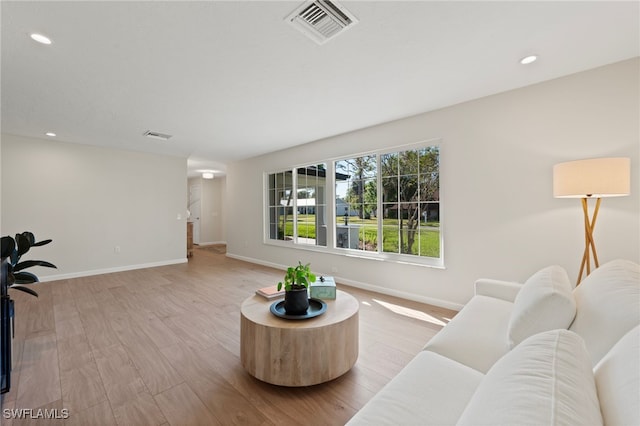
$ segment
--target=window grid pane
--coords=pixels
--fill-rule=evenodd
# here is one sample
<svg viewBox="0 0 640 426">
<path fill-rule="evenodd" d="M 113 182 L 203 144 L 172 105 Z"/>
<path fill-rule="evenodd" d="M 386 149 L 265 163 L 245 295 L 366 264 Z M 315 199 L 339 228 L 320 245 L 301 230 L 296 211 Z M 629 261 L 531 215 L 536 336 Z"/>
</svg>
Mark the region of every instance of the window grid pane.
<svg viewBox="0 0 640 426">
<path fill-rule="evenodd" d="M 267 175 L 267 209 L 269 232 L 269 238 L 290 241 L 300 244 L 327 246 L 327 226 L 326 219 L 328 208 L 335 209 L 334 247 L 345 249 L 426 257 L 440 258 L 439 146 L 430 146 L 415 149 L 342 159 L 334 162 L 334 179 L 335 198 L 332 206 L 324 197 L 327 183 L 326 164 L 314 164 Z"/>
<path fill-rule="evenodd" d="M 297 176 L 296 201 L 297 205 L 297 220 L 295 224 L 297 236 L 296 243 L 300 244 L 309 245 L 326 246 L 326 202 L 325 198 L 326 176 L 326 164 L 322 163 L 301 167 L 296 170 Z"/>
<path fill-rule="evenodd" d="M 377 251 L 377 221 L 375 214 L 377 207 L 377 157 L 372 154 L 358 157 L 334 161 L 335 173 L 335 213 L 336 217 L 335 226 L 335 247 L 366 251 Z"/>
<path fill-rule="evenodd" d="M 383 251 L 405 254 L 440 258 L 439 210 L 428 206 L 429 202 L 436 202 L 439 198 L 439 174 L 438 170 L 439 156 L 439 147 L 429 147 L 421 149 L 404 151 L 381 155 L 381 162 L 384 218 L 383 229 Z M 393 226 L 388 225 L 391 219 L 396 220 L 398 224 Z"/>
</svg>

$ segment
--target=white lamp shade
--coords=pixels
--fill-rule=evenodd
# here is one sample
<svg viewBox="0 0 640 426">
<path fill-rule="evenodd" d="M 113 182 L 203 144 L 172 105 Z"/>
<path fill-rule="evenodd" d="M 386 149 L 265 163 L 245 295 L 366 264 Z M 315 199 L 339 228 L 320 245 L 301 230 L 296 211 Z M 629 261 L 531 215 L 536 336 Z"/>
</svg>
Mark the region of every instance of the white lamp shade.
<svg viewBox="0 0 640 426">
<path fill-rule="evenodd" d="M 630 158 L 597 158 L 560 163 L 555 165 L 553 169 L 553 191 L 554 197 L 565 198 L 604 197 L 626 196 L 630 194 Z"/>
</svg>

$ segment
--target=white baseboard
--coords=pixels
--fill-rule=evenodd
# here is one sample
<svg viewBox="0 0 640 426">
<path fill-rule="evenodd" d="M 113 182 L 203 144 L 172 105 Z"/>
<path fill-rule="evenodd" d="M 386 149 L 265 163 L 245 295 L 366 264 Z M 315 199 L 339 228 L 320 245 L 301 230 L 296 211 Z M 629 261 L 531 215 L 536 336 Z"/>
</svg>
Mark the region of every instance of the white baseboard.
<svg viewBox="0 0 640 426">
<path fill-rule="evenodd" d="M 384 288 L 361 282 L 334 276 L 335 280 L 346 285 L 362 289 L 400 298 L 431 305 L 452 310 L 459 311 L 463 308 L 464 305 L 440 299 L 417 295 L 410 293 L 392 289 Z"/>
<path fill-rule="evenodd" d="M 283 265 L 252 258 L 233 254 L 226 252 L 226 256 L 231 258 L 247 262 L 282 270 L 287 270 L 288 266 Z"/>
<path fill-rule="evenodd" d="M 73 273 L 52 275 L 40 277 L 40 281 L 43 282 L 84 277 L 126 271 L 171 265 L 185 263 L 189 262 L 187 258 L 181 258 L 179 259 L 175 259 L 164 261 L 154 262 L 142 264 L 130 265 L 94 270 L 74 272 Z"/>
<path fill-rule="evenodd" d="M 198 244 L 196 245 L 201 246 L 218 245 L 223 244 L 227 245 L 226 241 L 214 241 L 212 242 L 204 242 L 196 243 Z"/>
<path fill-rule="evenodd" d="M 410 293 L 381 287 L 353 280 L 340 277 L 334 275 L 335 282 L 342 284 L 387 295 L 401 298 L 417 302 L 453 310 L 460 311 L 464 305 L 431 297 L 420 296 Z M 244 256 L 240 256 L 227 252 L 226 256 L 235 259 L 278 269 L 282 270 L 286 270 L 288 266 L 265 261 Z"/>
</svg>

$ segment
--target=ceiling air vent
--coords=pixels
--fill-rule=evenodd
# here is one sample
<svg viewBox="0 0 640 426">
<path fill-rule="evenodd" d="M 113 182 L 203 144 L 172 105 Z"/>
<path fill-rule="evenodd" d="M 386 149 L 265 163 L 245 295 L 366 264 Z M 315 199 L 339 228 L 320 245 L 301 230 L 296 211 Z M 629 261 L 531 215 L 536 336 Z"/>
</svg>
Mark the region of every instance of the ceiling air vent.
<svg viewBox="0 0 640 426">
<path fill-rule="evenodd" d="M 316 0 L 309 2 L 305 2 L 291 14 L 286 19 L 287 22 L 319 44 L 322 44 L 355 25 L 358 21 L 354 16 L 343 7 L 334 1 L 322 0 Z"/>
<path fill-rule="evenodd" d="M 148 130 L 143 133 L 144 136 L 151 138 L 162 140 L 167 140 L 172 137 L 172 135 L 166 134 L 161 133 L 149 130 Z"/>
</svg>

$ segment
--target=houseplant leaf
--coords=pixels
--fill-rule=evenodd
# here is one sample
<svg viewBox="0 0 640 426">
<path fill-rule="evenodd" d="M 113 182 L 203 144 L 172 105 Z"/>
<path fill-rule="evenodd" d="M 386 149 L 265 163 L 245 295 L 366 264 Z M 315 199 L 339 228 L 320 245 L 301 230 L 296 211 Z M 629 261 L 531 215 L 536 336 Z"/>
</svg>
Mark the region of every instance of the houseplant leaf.
<svg viewBox="0 0 640 426">
<path fill-rule="evenodd" d="M 26 231 L 15 235 L 15 239 L 8 236 L 2 237 L 2 258 L 8 258 L 6 274 L 6 283 L 4 288 L 13 288 L 38 297 L 38 293 L 22 285 L 31 284 L 39 282 L 38 277 L 34 274 L 23 270 L 36 266 L 55 268 L 57 267 L 48 261 L 38 260 L 30 260 L 19 262 L 22 256 L 33 246 L 43 246 L 53 241 L 48 239 L 37 242 L 33 233 Z"/>
<path fill-rule="evenodd" d="M 29 272 L 20 272 L 18 273 L 14 273 L 13 275 L 15 280 L 15 284 L 29 284 L 34 283 L 39 281 L 38 277 L 34 274 Z"/>
<path fill-rule="evenodd" d="M 28 231 L 25 231 L 21 233 L 22 236 L 26 238 L 29 243 L 29 246 L 33 246 L 35 242 L 35 237 L 33 233 Z"/>
<path fill-rule="evenodd" d="M 16 234 L 15 239 L 15 240 L 17 244 L 17 257 L 16 264 L 18 259 L 23 255 L 28 252 L 31 246 L 31 244 L 28 237 L 22 234 Z"/>
<path fill-rule="evenodd" d="M 10 264 L 8 264 L 8 269 L 7 273 L 6 282 L 7 287 L 9 287 L 15 283 L 15 280 L 14 275 L 12 269 L 12 265 Z"/>
<path fill-rule="evenodd" d="M 16 246 L 12 252 L 9 257 L 9 263 L 10 265 L 14 265 L 18 263 L 19 258 L 17 246 Z"/>
<path fill-rule="evenodd" d="M 1 256 L 3 259 L 8 257 L 14 252 L 15 248 L 15 242 L 12 237 L 7 236 L 5 236 L 1 238 Z"/>
<path fill-rule="evenodd" d="M 37 242 L 36 242 L 31 245 L 32 247 L 43 246 L 52 242 L 52 239 L 46 239 L 48 240 L 44 240 Z"/>
<path fill-rule="evenodd" d="M 36 297 L 38 297 L 38 293 L 31 289 L 26 287 L 17 285 L 14 285 L 10 287 L 10 288 L 25 292 L 32 295 Z"/>
<path fill-rule="evenodd" d="M 49 262 L 40 260 L 29 260 L 18 263 L 14 268 L 14 272 L 18 272 L 24 269 L 35 266 L 39 266 L 53 268 L 57 268 L 55 265 Z"/>
</svg>

